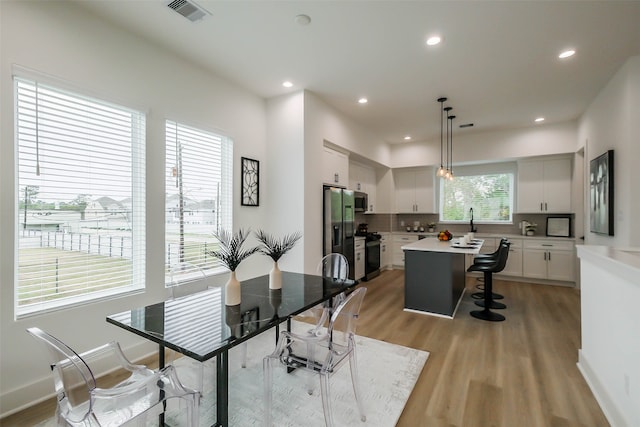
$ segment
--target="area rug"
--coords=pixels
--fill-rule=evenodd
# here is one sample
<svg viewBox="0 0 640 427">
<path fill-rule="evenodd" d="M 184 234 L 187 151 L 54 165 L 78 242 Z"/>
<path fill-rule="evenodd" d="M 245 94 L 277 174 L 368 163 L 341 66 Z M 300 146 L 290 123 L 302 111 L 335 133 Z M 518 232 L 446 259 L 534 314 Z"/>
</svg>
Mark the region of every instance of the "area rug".
<svg viewBox="0 0 640 427">
<path fill-rule="evenodd" d="M 337 426 L 394 427 L 427 360 L 429 353 L 364 337 L 357 336 L 357 350 L 360 385 L 367 422 L 361 423 L 353 393 L 348 362 L 331 377 L 331 402 L 335 422 Z M 233 427 L 263 426 L 263 391 L 262 358 L 275 349 L 275 331 L 268 331 L 248 341 L 246 369 L 240 366 L 242 346 L 236 347 L 229 352 L 229 425 Z M 325 425 L 318 379 L 313 395 L 308 395 L 306 391 L 306 372 L 298 370 L 288 375 L 283 367 L 274 365 L 273 400 L 272 414 L 274 427 L 321 427 Z M 204 364 L 204 391 L 201 403 L 200 426 L 211 426 L 215 419 L 215 359 Z M 179 375 L 185 384 L 191 386 L 197 383 L 195 376 L 201 370 L 193 368 L 197 363 L 187 358 L 179 358 L 175 363 Z M 309 328 L 305 323 L 293 322 L 293 331 Z M 167 420 L 171 426 L 176 412 L 168 407 Z"/>
</svg>

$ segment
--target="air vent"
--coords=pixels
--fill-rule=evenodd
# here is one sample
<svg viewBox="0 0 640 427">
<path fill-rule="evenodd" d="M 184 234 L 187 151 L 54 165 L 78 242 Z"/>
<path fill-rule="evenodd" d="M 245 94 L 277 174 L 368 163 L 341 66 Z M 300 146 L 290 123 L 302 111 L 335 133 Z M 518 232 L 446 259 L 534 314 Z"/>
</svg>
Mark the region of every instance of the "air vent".
<svg viewBox="0 0 640 427">
<path fill-rule="evenodd" d="M 167 3 L 167 6 L 186 18 L 190 20 L 191 22 L 195 22 L 201 19 L 207 15 L 212 15 L 207 11 L 199 6 L 192 1 L 182 0 L 174 0 Z"/>
</svg>

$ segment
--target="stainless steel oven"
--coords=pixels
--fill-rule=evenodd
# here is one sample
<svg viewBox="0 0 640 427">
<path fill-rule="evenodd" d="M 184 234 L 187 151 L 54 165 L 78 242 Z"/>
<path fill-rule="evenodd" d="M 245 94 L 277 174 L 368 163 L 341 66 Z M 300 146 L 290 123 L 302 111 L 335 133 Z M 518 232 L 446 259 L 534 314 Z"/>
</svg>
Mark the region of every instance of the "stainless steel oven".
<svg viewBox="0 0 640 427">
<path fill-rule="evenodd" d="M 365 276 L 364 280 L 367 281 L 379 275 L 380 273 L 381 256 L 380 251 L 380 235 L 376 233 L 369 233 L 366 235 L 365 250 Z"/>
</svg>

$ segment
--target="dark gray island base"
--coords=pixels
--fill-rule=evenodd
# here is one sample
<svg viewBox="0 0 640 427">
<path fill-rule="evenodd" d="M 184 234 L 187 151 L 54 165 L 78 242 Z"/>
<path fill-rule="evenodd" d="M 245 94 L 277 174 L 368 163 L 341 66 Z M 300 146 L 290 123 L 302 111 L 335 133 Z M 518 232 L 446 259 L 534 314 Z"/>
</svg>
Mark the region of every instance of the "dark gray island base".
<svg viewBox="0 0 640 427">
<path fill-rule="evenodd" d="M 447 242 L 442 242 L 432 239 L 425 239 L 403 247 L 405 255 L 405 310 L 453 318 L 458 305 L 464 293 L 466 272 L 465 265 L 465 255 L 469 253 L 478 253 L 481 246 L 481 242 L 474 249 L 458 249 L 453 247 Z"/>
</svg>

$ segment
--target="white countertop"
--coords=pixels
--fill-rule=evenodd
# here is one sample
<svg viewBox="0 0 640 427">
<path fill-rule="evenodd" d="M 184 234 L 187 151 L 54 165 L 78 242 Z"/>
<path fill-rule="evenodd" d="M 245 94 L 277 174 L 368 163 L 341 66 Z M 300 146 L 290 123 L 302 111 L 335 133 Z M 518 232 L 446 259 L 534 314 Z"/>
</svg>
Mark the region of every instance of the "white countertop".
<svg viewBox="0 0 640 427">
<path fill-rule="evenodd" d="M 454 243 L 457 239 L 450 241 L 441 241 L 435 238 L 429 238 L 416 241 L 401 247 L 403 251 L 407 250 L 437 252 L 469 254 L 478 254 L 482 246 L 483 240 L 479 239 L 471 243 L 475 243 L 475 247 L 456 247 Z"/>
<path fill-rule="evenodd" d="M 500 238 L 505 237 L 511 239 L 522 239 L 527 240 L 534 239 L 538 239 L 566 241 L 577 241 L 578 239 L 574 237 L 563 237 L 539 235 L 528 236 L 519 234 L 510 234 L 488 233 L 475 233 L 476 238 L 484 239 L 487 238 Z M 436 232 L 416 232 L 396 231 L 391 232 L 381 232 L 378 234 L 384 234 L 405 235 L 409 236 L 413 235 L 418 236 L 418 235 L 432 237 L 437 237 L 438 233 Z M 461 236 L 466 233 L 461 233 L 451 232 L 454 234 L 454 238 Z"/>
<path fill-rule="evenodd" d="M 610 271 L 613 275 L 622 277 L 633 283 L 637 283 L 637 279 L 640 274 L 640 248 L 620 248 L 604 246 L 586 245 L 576 245 L 578 257 L 586 261 L 589 261 L 597 265 Z"/>
</svg>

